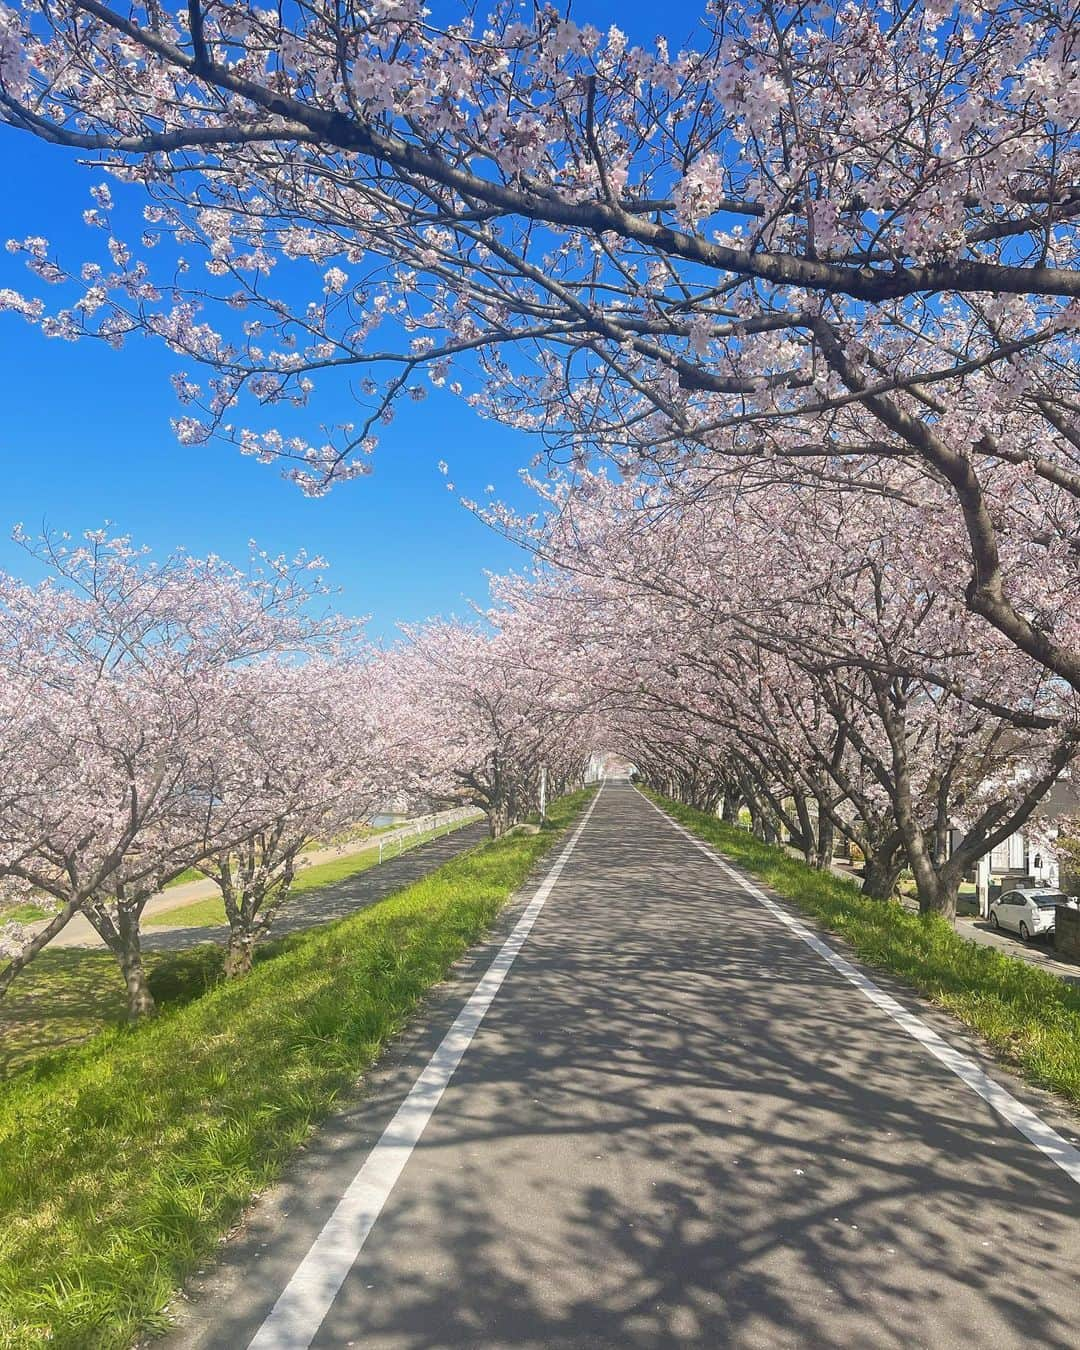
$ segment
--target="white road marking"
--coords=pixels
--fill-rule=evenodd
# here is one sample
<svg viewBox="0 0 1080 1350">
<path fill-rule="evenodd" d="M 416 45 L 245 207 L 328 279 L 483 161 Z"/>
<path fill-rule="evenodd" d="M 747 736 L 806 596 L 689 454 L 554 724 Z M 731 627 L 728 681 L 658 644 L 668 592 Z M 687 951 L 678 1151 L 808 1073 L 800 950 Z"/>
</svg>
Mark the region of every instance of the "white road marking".
<svg viewBox="0 0 1080 1350">
<path fill-rule="evenodd" d="M 602 793 L 602 784 L 585 814 L 481 980 L 352 1181 L 251 1342 L 248 1350 L 307 1350 L 338 1293 L 418 1141 L 585 828 Z"/>
<path fill-rule="evenodd" d="M 683 835 L 776 918 L 950 1070 L 1072 1179 L 1080 1185 L 1080 1151 L 1049 1126 L 1035 1113 L 994 1080 L 975 1062 L 957 1050 L 918 1016 L 911 1012 L 734 869 L 707 844 L 673 819 L 642 793 L 643 797 L 671 827 Z"/>
</svg>

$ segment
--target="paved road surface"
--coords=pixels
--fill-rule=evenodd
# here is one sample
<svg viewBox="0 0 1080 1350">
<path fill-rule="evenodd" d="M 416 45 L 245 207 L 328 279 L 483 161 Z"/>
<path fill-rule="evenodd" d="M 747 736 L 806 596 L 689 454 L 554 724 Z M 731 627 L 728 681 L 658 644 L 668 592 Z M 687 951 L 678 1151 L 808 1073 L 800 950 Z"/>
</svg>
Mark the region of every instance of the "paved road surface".
<svg viewBox="0 0 1080 1350">
<path fill-rule="evenodd" d="M 278 1188 L 257 1206 L 244 1233 L 195 1288 L 171 1347 L 246 1347 L 262 1326 L 260 1346 L 417 1350 L 482 1348 L 827 1347 L 1061 1347 L 1080 1346 L 1080 1186 L 718 867 L 627 785 L 609 783 L 414 1149 L 388 1158 L 402 1170 L 359 1254 L 327 1311 L 275 1338 L 264 1323 L 282 1289 L 307 1291 L 293 1275 L 361 1164 L 377 1179 L 388 1165 L 386 1149 L 371 1149 L 523 907 L 508 912 L 502 933 L 437 1001 L 428 1020 L 372 1079 L 364 1098 L 333 1121 Z M 995 1068 L 994 1077 L 1070 1139 L 1079 1131 L 1044 1098 Z M 903 994 L 904 1003 L 982 1064 L 955 1024 Z M 329 1271 L 337 1255 L 324 1240 L 316 1249 Z M 323 1267 L 310 1260 L 303 1269 L 318 1284 Z"/>
<path fill-rule="evenodd" d="M 220 897 L 220 888 L 212 879 L 204 878 L 171 886 L 150 898 L 144 910 L 144 918 L 180 910 L 194 901 Z M 50 943 L 50 949 L 77 947 L 105 947 L 104 943 L 88 919 L 77 913 Z M 376 837 L 360 848 L 330 847 L 312 850 L 300 856 L 304 867 L 340 860 L 343 856 L 379 849 L 380 840 Z M 403 829 L 385 833 L 382 837 L 383 844 L 401 837 L 408 839 L 407 832 Z M 47 926 L 48 919 L 26 925 L 31 932 L 37 932 Z M 487 832 L 473 828 L 469 839 L 471 844 Z M 154 942 L 145 940 L 154 930 L 150 928 L 144 931 L 144 947 L 154 947 Z M 183 928 L 182 914 L 177 914 L 177 928 Z M 204 930 L 191 941 L 203 940 L 206 935 Z"/>
<path fill-rule="evenodd" d="M 489 838 L 486 822 L 478 821 L 419 845 L 344 880 L 299 893 L 290 900 L 274 920 L 268 936 L 276 938 L 340 918 L 379 901 L 426 876 L 444 863 Z M 142 931 L 143 950 L 180 950 L 207 941 L 226 941 L 228 927 L 182 927 L 153 926 Z"/>
</svg>

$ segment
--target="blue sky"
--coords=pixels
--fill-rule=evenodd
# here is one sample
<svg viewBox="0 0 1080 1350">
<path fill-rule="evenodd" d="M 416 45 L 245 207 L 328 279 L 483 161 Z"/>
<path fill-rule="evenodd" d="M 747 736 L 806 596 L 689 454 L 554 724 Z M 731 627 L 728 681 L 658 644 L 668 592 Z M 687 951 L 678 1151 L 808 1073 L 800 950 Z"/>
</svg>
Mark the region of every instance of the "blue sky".
<svg viewBox="0 0 1080 1350">
<path fill-rule="evenodd" d="M 305 549 L 327 557 L 346 612 L 372 615 L 371 632 L 392 637 L 396 621 L 467 612 L 469 597 L 484 599 L 484 569 L 507 570 L 526 561 L 519 551 L 479 523 L 459 505 L 436 466 L 444 458 L 460 491 L 479 498 L 490 482 L 501 498 L 523 504 L 529 500 L 516 475 L 538 448 L 529 437 L 480 419 L 448 392 L 401 408 L 393 425 L 382 432 L 371 477 L 338 487 L 321 500 L 307 500 L 272 467 L 259 465 L 226 446 L 180 447 L 169 425 L 177 410 L 168 381 L 177 361 L 160 346 L 139 340 L 117 353 L 96 343 L 69 344 L 46 339 L 15 316 L 0 313 L 0 368 L 4 373 L 0 447 L 5 492 L 0 507 L 0 568 L 27 574 L 26 556 L 7 537 L 11 525 L 20 521 L 31 531 L 43 524 L 75 532 L 109 522 L 161 553 L 181 544 L 197 553 L 213 550 L 242 563 L 251 537 L 272 552 Z M 80 221 L 91 185 L 104 179 L 101 171 L 80 166 L 70 154 L 0 127 L 0 174 L 7 189 L 0 221 L 2 239 L 44 233 L 67 263 L 91 256 L 95 242 Z M 636 40 L 648 40 L 657 32 L 655 6 L 594 1 L 573 6 L 573 18 L 605 26 L 615 21 Z M 665 29 L 675 46 L 683 41 L 704 5 L 677 0 L 664 8 Z M 0 252 L 0 287 L 24 285 L 23 263 Z"/>
</svg>

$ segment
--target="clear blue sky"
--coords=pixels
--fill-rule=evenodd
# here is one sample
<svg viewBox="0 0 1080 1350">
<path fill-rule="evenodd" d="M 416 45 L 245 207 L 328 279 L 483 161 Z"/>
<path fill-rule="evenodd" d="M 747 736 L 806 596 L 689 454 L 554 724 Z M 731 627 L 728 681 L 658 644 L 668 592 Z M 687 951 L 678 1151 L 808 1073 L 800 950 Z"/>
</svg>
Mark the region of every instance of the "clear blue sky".
<svg viewBox="0 0 1080 1350">
<path fill-rule="evenodd" d="M 504 570 L 521 564 L 524 556 L 461 508 L 436 467 L 440 458 L 449 461 L 457 488 L 478 499 L 490 482 L 504 500 L 527 501 L 516 474 L 538 448 L 528 437 L 479 419 L 449 393 L 401 408 L 393 425 L 383 431 L 370 477 L 336 488 L 323 500 L 307 500 L 272 467 L 262 466 L 223 445 L 179 447 L 169 424 L 177 410 L 168 381 L 177 359 L 158 345 L 139 340 L 118 353 L 95 343 L 50 342 L 14 315 L 0 313 L 0 368 L 4 373 L 0 436 L 4 492 L 0 504 L 0 568 L 26 574 L 26 558 L 7 536 L 17 520 L 31 530 L 42 524 L 74 532 L 106 522 L 163 553 L 180 544 L 197 553 L 211 550 L 242 563 L 249 538 L 273 552 L 306 549 L 327 557 L 346 612 L 371 614 L 373 635 L 392 636 L 396 621 L 466 612 L 468 598 L 484 599 L 484 569 Z M 104 179 L 102 172 L 79 165 L 70 154 L 0 126 L 0 179 L 6 186 L 0 225 L 2 239 L 44 233 L 67 263 L 90 256 L 95 242 L 80 221 L 91 185 Z M 704 7 L 703 0 L 675 0 L 660 11 L 639 1 L 588 0 L 571 8 L 577 22 L 617 23 L 635 40 L 651 40 L 661 19 L 674 48 L 683 43 Z M 0 286 L 22 287 L 26 276 L 22 262 L 0 252 Z M 439 13 L 456 8 L 446 0 Z"/>
</svg>

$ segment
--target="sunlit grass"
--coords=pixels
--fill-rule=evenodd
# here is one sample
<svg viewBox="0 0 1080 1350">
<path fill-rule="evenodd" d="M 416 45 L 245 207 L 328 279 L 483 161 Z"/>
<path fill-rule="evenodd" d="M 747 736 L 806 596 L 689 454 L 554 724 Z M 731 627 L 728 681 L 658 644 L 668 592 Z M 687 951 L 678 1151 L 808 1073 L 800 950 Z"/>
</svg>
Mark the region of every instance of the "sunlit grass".
<svg viewBox="0 0 1080 1350">
<path fill-rule="evenodd" d="M 50 917 L 50 912 L 31 902 L 6 906 L 0 906 L 0 924 L 11 922 L 28 923 Z"/>
<path fill-rule="evenodd" d="M 165 884 L 163 889 L 167 890 L 188 883 L 205 880 L 205 874 L 195 867 L 189 867 Z"/>
<path fill-rule="evenodd" d="M 266 951 L 249 978 L 190 996 L 213 978 L 220 951 L 205 947 L 184 954 L 169 966 L 179 1000 L 145 1025 L 110 1029 L 80 1047 L 15 1076 L 0 1093 L 0 1347 L 120 1347 L 160 1323 L 160 1310 L 188 1272 L 208 1256 L 248 1199 L 280 1173 L 281 1165 L 400 1028 L 428 989 L 485 929 L 540 856 L 586 801 L 585 793 L 555 803 L 548 813 L 553 828 L 485 843 L 389 899 L 347 918 L 281 941 Z"/>
<path fill-rule="evenodd" d="M 816 871 L 779 848 L 764 844 L 745 831 L 703 813 L 659 797 L 654 797 L 674 818 L 844 939 L 864 962 L 896 975 L 984 1037 L 999 1057 L 1039 1084 L 1057 1091 L 1080 1107 L 1080 988 L 1006 953 L 968 941 L 942 917 L 913 914 L 898 904 L 866 899 L 856 884 L 833 874 Z"/>
<path fill-rule="evenodd" d="M 126 1020 L 126 998 L 115 958 L 103 949 L 48 948 L 31 963 L 0 1002 L 0 1079 L 42 1058 L 78 1044 L 107 1027 Z M 221 972 L 221 953 L 215 947 L 182 959 L 175 954 L 148 951 L 143 955 L 154 997 L 176 997 L 191 984 L 191 970 L 199 970 L 198 987 Z M 378 862 L 378 850 L 349 854 L 301 871 L 294 889 L 300 893 L 340 881 L 365 870 Z M 146 919 L 145 925 L 221 926 L 226 922 L 222 900 L 217 896 L 195 901 Z"/>
<path fill-rule="evenodd" d="M 0 1079 L 45 1054 L 79 1042 L 125 1016 L 126 999 L 115 957 L 105 949 L 46 949 L 23 971 L 0 1003 Z"/>
<path fill-rule="evenodd" d="M 346 844 L 363 846 L 365 841 L 369 841 L 384 833 L 401 827 L 402 822 L 376 826 L 366 825 L 353 828 L 344 838 Z M 204 873 L 196 867 L 190 867 L 166 883 L 163 889 L 167 890 L 180 885 L 207 879 Z M 313 839 L 309 844 L 312 849 L 323 848 L 329 845 Z"/>
<path fill-rule="evenodd" d="M 362 849 L 300 870 L 291 888 L 291 897 L 356 876 L 380 863 L 378 846 L 375 842 Z M 214 927 L 227 923 L 223 900 L 217 895 L 147 915 L 143 927 L 163 926 Z M 404 840 L 403 852 L 451 832 L 444 825 Z M 459 829 L 472 821 L 454 822 L 453 829 Z M 386 854 L 388 859 L 399 855 L 396 851 Z"/>
</svg>

